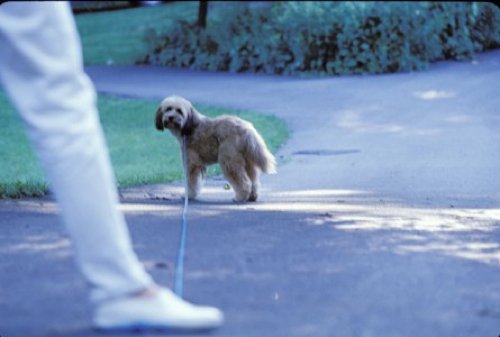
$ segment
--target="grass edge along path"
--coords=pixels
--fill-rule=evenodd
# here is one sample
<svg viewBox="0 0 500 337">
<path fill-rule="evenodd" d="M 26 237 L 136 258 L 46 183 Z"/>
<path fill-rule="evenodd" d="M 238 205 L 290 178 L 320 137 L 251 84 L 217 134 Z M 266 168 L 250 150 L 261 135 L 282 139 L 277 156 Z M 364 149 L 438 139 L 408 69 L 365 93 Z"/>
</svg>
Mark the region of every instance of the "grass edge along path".
<svg viewBox="0 0 500 337">
<path fill-rule="evenodd" d="M 119 188 L 178 181 L 182 179 L 182 169 L 180 157 L 180 147 L 175 139 L 170 133 L 157 131 L 154 126 L 154 114 L 158 104 L 158 100 L 127 98 L 103 95 L 99 95 L 98 100 L 101 121 L 108 145 L 114 171 Z M 45 195 L 49 191 L 49 187 L 26 136 L 20 119 L 9 103 L 4 93 L 0 92 L 0 199 L 5 198 L 37 197 Z M 209 116 L 225 114 L 237 115 L 253 123 L 256 128 L 263 136 L 271 151 L 275 152 L 289 138 L 289 131 L 285 122 L 277 117 L 249 111 L 233 110 L 194 103 L 198 110 Z M 207 171 L 211 176 L 221 173 L 216 164 Z"/>
<path fill-rule="evenodd" d="M 75 21 L 81 38 L 84 61 L 86 65 L 97 64 L 133 64 L 138 60 L 143 58 L 147 51 L 145 36 L 154 31 L 162 31 L 174 26 L 178 20 L 195 21 L 199 3 L 191 1 L 185 2 L 173 2 L 151 7 L 142 7 L 92 13 L 84 13 L 75 15 Z"/>
</svg>

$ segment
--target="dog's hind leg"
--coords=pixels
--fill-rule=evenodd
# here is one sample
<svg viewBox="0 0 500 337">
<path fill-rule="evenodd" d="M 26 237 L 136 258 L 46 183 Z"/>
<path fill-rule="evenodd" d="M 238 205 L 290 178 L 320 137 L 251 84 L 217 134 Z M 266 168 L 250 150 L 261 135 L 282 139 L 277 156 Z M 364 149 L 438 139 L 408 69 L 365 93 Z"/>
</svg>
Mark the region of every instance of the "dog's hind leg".
<svg viewBox="0 0 500 337">
<path fill-rule="evenodd" d="M 245 202 L 249 200 L 251 195 L 252 187 L 252 183 L 246 172 L 244 159 L 241 157 L 237 158 L 233 157 L 229 161 L 225 161 L 222 157 L 219 161 L 223 172 L 225 177 L 233 188 L 235 193 L 234 202 Z"/>
<path fill-rule="evenodd" d="M 246 169 L 247 174 L 249 178 L 251 181 L 251 192 L 248 201 L 256 201 L 258 197 L 258 189 L 260 184 L 259 177 L 259 171 L 257 167 L 255 167 L 253 163 L 251 163 L 247 162 Z"/>
</svg>

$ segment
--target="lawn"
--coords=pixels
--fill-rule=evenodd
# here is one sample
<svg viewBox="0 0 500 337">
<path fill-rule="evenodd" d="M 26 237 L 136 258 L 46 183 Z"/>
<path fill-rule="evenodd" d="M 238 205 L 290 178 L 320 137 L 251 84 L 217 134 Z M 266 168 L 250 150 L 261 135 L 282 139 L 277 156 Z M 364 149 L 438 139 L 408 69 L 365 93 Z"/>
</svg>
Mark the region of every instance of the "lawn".
<svg viewBox="0 0 500 337">
<path fill-rule="evenodd" d="M 39 166 L 23 131 L 21 122 L 9 104 L 6 95 L 0 91 L 0 194 L 0 198 L 6 197 L 14 197 L 24 195 L 28 195 L 33 196 L 43 194 L 47 187 Z"/>
<path fill-rule="evenodd" d="M 182 167 L 180 161 L 180 149 L 175 139 L 167 132 L 160 133 L 153 127 L 154 115 L 158 102 L 150 100 L 113 97 L 100 95 L 98 102 L 100 117 L 108 143 L 112 162 L 119 186 L 124 187 L 145 184 L 170 182 L 180 180 L 182 176 Z M 81 37 L 85 64 L 132 64 L 144 54 L 143 37 L 148 29 L 162 30 L 177 19 L 196 20 L 198 1 L 188 2 L 174 2 L 167 5 L 76 15 L 76 22 Z M 24 132 L 21 121 L 9 103 L 7 98 L 0 88 L 0 198 L 44 195 L 49 188 Z M 288 139 L 288 130 L 285 123 L 276 117 L 245 111 L 237 111 L 194 104 L 204 113 L 211 116 L 226 114 L 238 115 L 252 122 L 262 134 L 271 149 L 274 151 Z M 209 174 L 218 174 L 218 169 L 210 169 Z"/>
<path fill-rule="evenodd" d="M 146 55 L 144 37 L 147 31 L 151 29 L 162 30 L 172 24 L 178 19 L 182 19 L 192 21 L 197 19 L 198 1 L 188 1 L 184 2 L 174 2 L 166 5 L 119 10 L 106 12 L 79 14 L 74 17 L 81 37 L 85 64 L 133 64 L 138 59 Z"/>
<path fill-rule="evenodd" d="M 154 116 L 158 101 L 139 99 L 120 98 L 100 95 L 98 102 L 100 116 L 110 151 L 112 161 L 119 187 L 125 187 L 144 184 L 173 182 L 182 178 L 182 168 L 180 158 L 180 148 L 175 138 L 167 132 L 158 132 L 154 126 Z M 44 195 L 47 191 L 48 187 L 34 154 L 27 140 L 20 120 L 4 94 L 0 91 L 0 158 L 2 158 L 0 169 L 0 198 Z M 223 114 L 235 114 L 252 122 L 262 134 L 270 148 L 274 151 L 288 138 L 288 130 L 284 122 L 275 117 L 246 111 L 236 111 L 200 105 L 196 105 L 199 110 L 211 116 Z M 215 174 L 220 171 L 212 169 L 210 174 Z"/>
</svg>

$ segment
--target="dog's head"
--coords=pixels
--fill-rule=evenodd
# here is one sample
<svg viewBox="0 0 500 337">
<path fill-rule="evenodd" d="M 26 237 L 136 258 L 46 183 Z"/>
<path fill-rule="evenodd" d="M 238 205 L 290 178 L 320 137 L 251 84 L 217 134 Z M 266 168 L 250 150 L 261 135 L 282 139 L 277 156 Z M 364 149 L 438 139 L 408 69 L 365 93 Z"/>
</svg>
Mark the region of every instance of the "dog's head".
<svg viewBox="0 0 500 337">
<path fill-rule="evenodd" d="M 161 131 L 168 128 L 173 134 L 189 135 L 193 133 L 199 122 L 196 110 L 188 100 L 178 96 L 169 96 L 162 101 L 156 112 L 155 123 L 157 129 Z"/>
</svg>

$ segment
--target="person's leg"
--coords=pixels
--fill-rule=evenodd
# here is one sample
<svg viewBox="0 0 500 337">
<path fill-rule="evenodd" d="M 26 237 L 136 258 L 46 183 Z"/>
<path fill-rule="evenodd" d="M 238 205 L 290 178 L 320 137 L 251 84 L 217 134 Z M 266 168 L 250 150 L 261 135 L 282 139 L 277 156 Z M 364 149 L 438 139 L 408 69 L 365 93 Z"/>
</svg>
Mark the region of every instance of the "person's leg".
<svg viewBox="0 0 500 337">
<path fill-rule="evenodd" d="M 92 299 L 98 301 L 121 296 L 152 286 L 152 281 L 133 252 L 123 216 L 116 208 L 118 201 L 114 179 L 96 108 L 95 90 L 82 68 L 81 53 L 78 35 L 67 3 L 53 2 L 16 2 L 0 4 L 0 78 L 27 126 L 28 134 L 41 161 L 61 209 L 64 222 L 75 246 L 78 265 L 92 287 Z"/>
<path fill-rule="evenodd" d="M 27 126 L 28 134 L 42 163 L 61 208 L 63 219 L 74 244 L 78 265 L 92 287 L 92 298 L 96 304 L 94 319 L 95 327 L 106 330 L 144 328 L 206 329 L 220 326 L 223 321 L 223 315 L 217 308 L 193 305 L 179 298 L 167 289 L 158 288 L 144 269 L 133 252 L 128 231 L 123 216 L 116 208 L 118 201 L 114 178 L 96 107 L 94 88 L 82 69 L 81 50 L 74 22 L 67 3 L 55 2 L 14 2 L 0 4 L 0 78 Z"/>
</svg>

